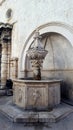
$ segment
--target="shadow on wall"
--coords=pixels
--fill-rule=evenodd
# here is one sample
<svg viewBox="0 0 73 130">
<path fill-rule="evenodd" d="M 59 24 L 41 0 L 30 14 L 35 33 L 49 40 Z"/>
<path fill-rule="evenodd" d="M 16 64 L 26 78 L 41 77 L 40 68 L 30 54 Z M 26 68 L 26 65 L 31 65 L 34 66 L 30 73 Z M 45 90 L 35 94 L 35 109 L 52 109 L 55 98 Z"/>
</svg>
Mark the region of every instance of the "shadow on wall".
<svg viewBox="0 0 73 130">
<path fill-rule="evenodd" d="M 67 81 L 63 81 L 61 84 L 61 97 L 65 99 L 68 99 L 73 100 L 73 83 Z"/>
</svg>

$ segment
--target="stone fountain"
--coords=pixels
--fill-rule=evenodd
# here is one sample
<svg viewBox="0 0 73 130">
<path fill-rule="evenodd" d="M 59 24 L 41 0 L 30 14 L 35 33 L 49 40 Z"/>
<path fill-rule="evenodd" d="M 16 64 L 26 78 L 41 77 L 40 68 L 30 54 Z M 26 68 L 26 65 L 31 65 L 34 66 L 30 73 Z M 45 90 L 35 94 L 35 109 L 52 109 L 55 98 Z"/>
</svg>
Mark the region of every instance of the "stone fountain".
<svg viewBox="0 0 73 130">
<path fill-rule="evenodd" d="M 27 55 L 29 59 L 31 62 L 33 70 L 33 80 L 23 80 L 17 79 L 13 80 L 14 87 L 13 88 L 13 103 L 22 108 L 28 110 L 28 109 L 33 110 L 50 110 L 48 109 L 52 108 L 57 105 L 60 104 L 60 80 L 53 80 L 55 79 L 50 80 L 44 79 L 43 81 L 41 74 L 41 69 L 43 61 L 48 52 L 49 51 L 44 50 L 44 49 L 41 42 L 41 36 L 40 36 L 38 31 L 35 32 L 34 43 L 34 47 L 30 47 L 28 51 L 27 50 Z"/>
<path fill-rule="evenodd" d="M 29 123 L 42 123 L 43 126 L 43 123 L 54 122 L 58 121 L 66 116 L 72 112 L 73 112 L 73 107 L 70 106 L 64 103 L 60 103 L 60 84 L 61 80 L 51 79 L 51 80 L 48 78 L 43 79 L 41 74 L 43 61 L 48 52 L 45 50 L 44 49 L 41 42 L 41 36 L 40 36 L 38 31 L 35 32 L 34 43 L 34 47 L 31 46 L 27 52 L 27 55 L 29 59 L 31 62 L 33 70 L 33 78 L 26 77 L 28 78 L 26 79 L 25 77 L 23 80 L 19 79 L 14 79 L 13 82 L 13 104 L 9 99 L 9 101 L 0 106 L 0 111 L 2 111 L 2 113 L 6 114 L 6 116 L 10 119 L 14 121 L 12 122 Z M 29 79 L 31 80 L 28 80 Z"/>
</svg>

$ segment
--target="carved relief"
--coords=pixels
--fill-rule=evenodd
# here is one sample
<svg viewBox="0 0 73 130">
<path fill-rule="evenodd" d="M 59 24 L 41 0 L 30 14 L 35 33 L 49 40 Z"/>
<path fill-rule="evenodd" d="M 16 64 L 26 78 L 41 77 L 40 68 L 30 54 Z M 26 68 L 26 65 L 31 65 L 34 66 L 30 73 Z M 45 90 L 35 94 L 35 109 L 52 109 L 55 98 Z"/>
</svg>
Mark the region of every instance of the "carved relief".
<svg viewBox="0 0 73 130">
<path fill-rule="evenodd" d="M 40 104 L 42 100 L 41 89 L 35 88 L 37 89 L 33 88 L 28 88 L 28 96 L 29 94 L 28 99 L 28 105 L 33 107 L 40 106 Z"/>
<path fill-rule="evenodd" d="M 48 52 L 49 51 L 44 50 L 44 46 L 43 48 L 41 41 L 41 36 L 39 34 L 38 30 L 36 30 L 34 40 L 34 47 L 29 48 L 28 52 L 27 50 L 27 55 L 31 61 L 32 65 L 33 68 L 34 66 L 33 77 L 35 80 L 41 80 L 41 69 L 42 63 L 45 57 Z"/>
<path fill-rule="evenodd" d="M 33 103 L 34 106 L 38 105 L 38 101 L 40 100 L 41 96 L 41 94 L 39 90 L 34 90 L 32 94 L 34 105 Z"/>
<path fill-rule="evenodd" d="M 20 89 L 18 89 L 18 101 L 21 102 L 22 102 L 22 95 L 23 91 Z"/>
<path fill-rule="evenodd" d="M 7 42 L 11 40 L 11 29 L 3 29 L 1 36 L 1 40 Z"/>
</svg>

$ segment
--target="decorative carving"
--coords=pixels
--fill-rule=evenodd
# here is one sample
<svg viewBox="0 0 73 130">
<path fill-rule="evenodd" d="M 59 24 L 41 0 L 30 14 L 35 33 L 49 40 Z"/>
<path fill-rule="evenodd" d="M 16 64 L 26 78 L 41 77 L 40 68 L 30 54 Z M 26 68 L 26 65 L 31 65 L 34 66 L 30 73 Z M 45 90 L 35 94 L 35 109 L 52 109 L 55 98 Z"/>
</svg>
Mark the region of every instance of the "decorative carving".
<svg viewBox="0 0 73 130">
<path fill-rule="evenodd" d="M 0 23 L 0 29 L 6 29 L 4 28 L 12 29 L 13 25 L 6 23 Z"/>
<path fill-rule="evenodd" d="M 2 40 L 6 42 L 10 41 L 11 39 L 11 29 L 3 29 L 1 36 L 1 40 Z"/>
<path fill-rule="evenodd" d="M 0 23 L 0 40 L 2 44 L 2 40 L 3 41 L 7 42 L 11 40 L 12 26 L 13 28 L 13 26 L 7 23 L 6 24 L 2 23 Z"/>
<path fill-rule="evenodd" d="M 22 90 L 20 89 L 18 89 L 18 93 L 19 93 L 18 97 L 18 101 L 21 102 L 22 100 Z"/>
<path fill-rule="evenodd" d="M 38 31 L 36 31 L 34 39 L 34 44 L 35 42 L 34 47 L 30 48 L 27 52 L 27 55 L 31 61 L 32 65 L 33 68 L 34 66 L 33 71 L 33 75 L 35 80 L 40 80 L 41 78 L 41 67 L 42 65 L 41 64 L 43 63 L 43 59 L 44 59 L 47 53 L 46 49 L 45 51 L 44 48 L 41 43 L 41 39 L 40 41 L 41 37 L 42 36 L 40 36 Z"/>
<path fill-rule="evenodd" d="M 33 95 L 33 99 L 34 105 L 33 103 L 34 106 L 38 105 L 39 99 L 40 101 L 41 94 L 39 90 L 34 90 L 32 94 Z"/>
<path fill-rule="evenodd" d="M 33 87 L 29 87 L 27 93 L 28 91 L 28 97 L 27 95 L 28 100 L 28 104 L 27 102 L 28 106 L 32 106 L 33 108 L 39 106 L 40 106 L 40 102 L 42 101 L 42 95 L 41 90 L 43 89 L 39 88 L 41 89 L 37 88 L 39 87 L 35 88 L 35 86 Z"/>
</svg>

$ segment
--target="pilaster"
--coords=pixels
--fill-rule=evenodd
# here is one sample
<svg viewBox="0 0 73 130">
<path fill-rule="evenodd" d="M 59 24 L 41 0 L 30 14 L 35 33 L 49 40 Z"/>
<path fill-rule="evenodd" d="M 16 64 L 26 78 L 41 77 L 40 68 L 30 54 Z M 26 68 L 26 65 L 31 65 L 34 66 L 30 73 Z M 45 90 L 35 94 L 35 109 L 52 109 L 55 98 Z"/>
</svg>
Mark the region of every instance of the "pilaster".
<svg viewBox="0 0 73 130">
<path fill-rule="evenodd" d="M 9 72 L 10 68 L 9 70 L 10 66 L 9 68 L 10 64 L 9 66 L 10 62 L 9 64 L 10 56 L 11 51 L 10 53 L 11 49 L 10 51 L 11 46 L 10 48 L 11 44 L 11 29 L 7 28 L 3 28 L 5 29 L 2 29 L 1 36 L 1 42 L 2 48 L 1 61 L 1 88 L 4 88 L 6 83 L 6 81 L 9 77 Z"/>
<path fill-rule="evenodd" d="M 10 72 L 10 78 L 13 79 L 17 78 L 18 76 L 18 58 L 16 57 L 12 58 L 11 57 L 10 64 L 10 69 L 11 67 Z"/>
</svg>

